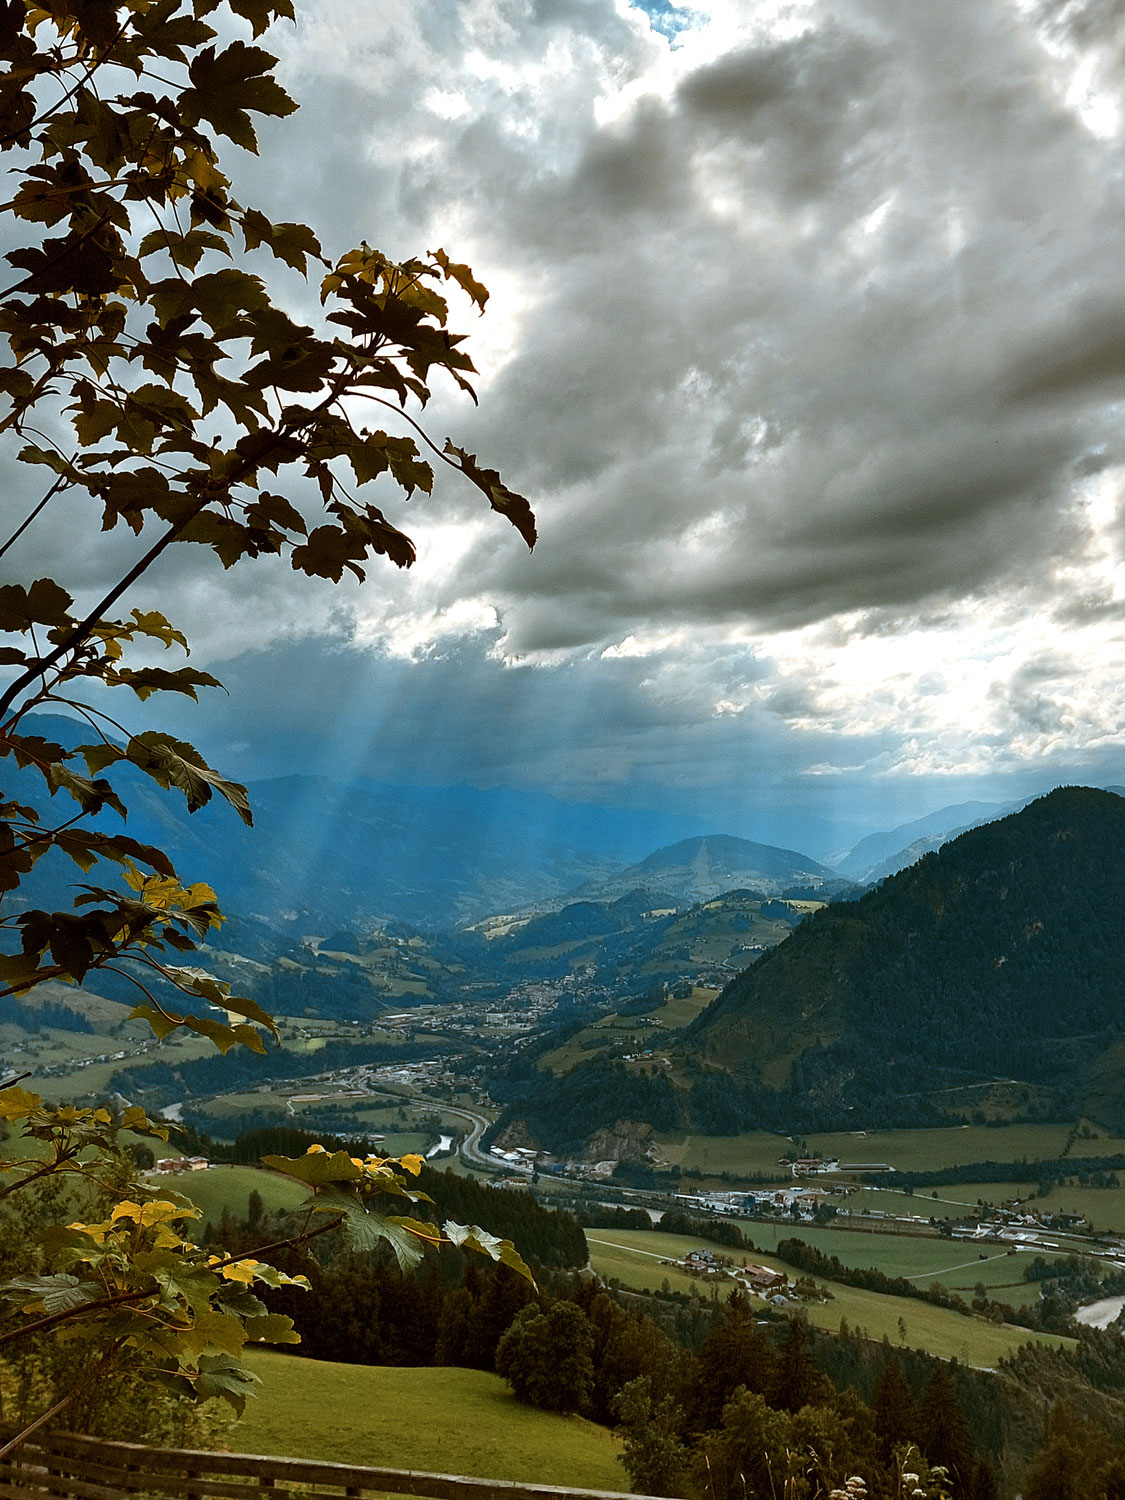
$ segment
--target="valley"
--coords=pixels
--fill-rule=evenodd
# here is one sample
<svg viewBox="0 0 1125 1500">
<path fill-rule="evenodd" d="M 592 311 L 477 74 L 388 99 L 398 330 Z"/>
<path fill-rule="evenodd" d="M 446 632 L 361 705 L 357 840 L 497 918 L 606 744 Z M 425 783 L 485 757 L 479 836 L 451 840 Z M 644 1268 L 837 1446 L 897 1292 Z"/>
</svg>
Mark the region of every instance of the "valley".
<svg viewBox="0 0 1125 1500">
<path fill-rule="evenodd" d="M 825 1329 L 846 1325 L 898 1342 L 901 1317 L 908 1346 L 985 1365 L 1034 1334 L 972 1315 L 968 1305 L 983 1286 L 996 1302 L 1024 1308 L 1039 1298 L 1039 1286 L 1022 1278 L 1031 1259 L 1081 1255 L 1112 1276 L 1125 1269 L 1125 1190 L 1115 1173 L 1101 1172 L 1093 1186 L 1086 1164 L 1125 1155 L 1125 1142 L 1088 1120 L 861 1131 L 792 1137 L 766 1130 L 719 1136 L 683 1129 L 655 1130 L 643 1122 L 592 1144 L 608 1152 L 554 1153 L 495 1139 L 501 1107 L 489 1091 L 489 1049 L 504 1045 L 513 1059 L 528 1042 L 527 990 L 522 988 L 475 1024 L 469 1007 L 425 1007 L 389 1015 L 380 1026 L 281 1016 L 282 1047 L 266 1058 L 213 1059 L 201 1039 L 121 1044 L 136 1027 L 112 1001 L 94 1008 L 107 1033 L 42 1029 L 5 1036 L 11 1058 L 33 1069 L 45 1092 L 73 1098 L 116 1092 L 217 1143 L 277 1125 L 353 1139 L 382 1154 L 428 1154 L 434 1165 L 520 1190 L 584 1215 L 590 1203 L 644 1209 L 652 1220 L 678 1213 L 739 1227 L 760 1263 L 786 1268 L 771 1257 L 782 1239 L 796 1237 L 845 1264 L 945 1288 L 967 1304 L 963 1313 L 873 1291 L 821 1282 L 832 1299 L 789 1305 Z M 614 1011 L 591 1020 L 537 1058 L 537 1065 L 559 1078 L 592 1054 L 609 1048 L 625 1068 L 650 1065 L 661 1044 L 684 1032 L 717 994 L 714 989 L 687 984 L 624 1015 Z M 662 1263 L 673 1240 L 677 1261 L 698 1245 L 679 1236 L 591 1229 L 592 1269 L 640 1290 L 698 1290 L 698 1281 Z M 217 1163 L 174 1182 L 201 1206 L 206 1220 L 242 1216 L 252 1190 L 272 1209 L 294 1206 L 300 1191 L 252 1166 Z M 531 999 L 550 1040 L 553 1015 L 586 995 L 580 984 L 541 983 Z M 926 1190 L 883 1185 L 903 1174 L 937 1172 L 951 1177 L 950 1184 Z M 998 1161 L 1024 1163 L 1021 1181 L 983 1180 Z M 1066 1162 L 1068 1171 L 1050 1183 L 1040 1181 L 1043 1162 Z"/>
<path fill-rule="evenodd" d="M 218 1057 L 203 1038 L 181 1033 L 158 1045 L 130 1015 L 130 973 L 94 975 L 81 991 L 50 982 L 0 1008 L 0 1038 L 9 1065 L 50 1099 L 142 1105 L 172 1130 L 168 1156 L 145 1167 L 151 1189 L 180 1191 L 201 1210 L 197 1233 L 230 1238 L 251 1215 L 292 1213 L 302 1189 L 257 1165 L 262 1155 L 322 1138 L 383 1156 L 419 1155 L 440 1174 L 569 1213 L 586 1228 L 583 1256 L 596 1283 L 658 1320 L 713 1321 L 734 1289 L 775 1341 L 793 1324 L 853 1346 L 1004 1374 L 1018 1360 L 1081 1356 L 1082 1327 L 1113 1327 L 1125 1293 L 1125 1124 L 1116 1016 L 1120 869 L 1105 854 L 1125 803 L 1108 793 L 1063 793 L 970 831 L 863 894 L 837 887 L 810 862 L 777 850 L 808 883 L 775 890 L 707 886 L 724 861 L 769 860 L 716 840 L 690 841 L 628 868 L 630 882 L 648 866 L 665 885 L 579 890 L 569 899 L 519 904 L 452 928 L 381 917 L 292 924 L 234 915 L 206 957 L 212 969 L 274 1012 L 278 1043 Z M 601 1427 L 528 1427 L 526 1460 L 472 1447 L 473 1424 L 511 1399 L 488 1372 L 450 1369 L 414 1373 L 361 1369 L 380 1401 L 445 1402 L 462 1471 L 521 1477 L 549 1456 L 553 1472 L 615 1479 L 616 1441 Z M 271 1398 L 265 1429 L 252 1417 L 239 1444 L 312 1454 L 298 1420 Z M 353 1377 L 317 1345 L 316 1386 Z M 269 1389 L 285 1355 L 254 1356 Z M 390 1462 L 356 1431 L 356 1461 Z M 1060 1005 L 1064 973 L 1078 977 Z"/>
</svg>

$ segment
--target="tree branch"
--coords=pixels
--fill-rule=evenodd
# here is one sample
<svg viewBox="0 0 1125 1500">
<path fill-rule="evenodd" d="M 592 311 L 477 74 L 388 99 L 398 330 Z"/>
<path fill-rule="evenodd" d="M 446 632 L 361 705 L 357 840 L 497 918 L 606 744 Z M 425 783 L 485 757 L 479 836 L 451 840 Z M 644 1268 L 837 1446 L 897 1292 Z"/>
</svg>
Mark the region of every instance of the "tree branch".
<svg viewBox="0 0 1125 1500">
<path fill-rule="evenodd" d="M 75 1158 L 79 1154 L 77 1149 L 71 1149 L 59 1156 L 53 1161 L 45 1164 L 40 1168 L 6 1187 L 0 1191 L 0 1201 L 21 1188 L 37 1180 L 61 1170 L 64 1163 Z"/>
<path fill-rule="evenodd" d="M 49 1315 L 0 1335 L 0 1347 L 37 1332 L 41 1332 L 64 1322 L 112 1307 L 123 1306 L 142 1301 L 159 1293 L 160 1287 L 157 1282 L 145 1289 L 118 1294 Z"/>
<path fill-rule="evenodd" d="M 0 699 L 0 721 L 4 717 L 19 694 L 33 681 L 84 639 L 92 627 L 151 566 L 190 523 L 219 495 L 206 489 L 196 505 L 170 526 L 158 540 L 98 603 L 85 618 L 74 626 L 46 657 L 35 662 L 10 684 Z M 287 424 L 274 431 L 271 443 L 259 450 L 253 458 L 246 458 L 223 483 L 228 492 L 250 471 L 259 467 L 266 452 L 291 435 Z M 293 424 L 294 430 L 318 412 L 329 409 L 343 391 L 334 387 L 318 406 L 303 414 L 303 423 Z"/>
</svg>

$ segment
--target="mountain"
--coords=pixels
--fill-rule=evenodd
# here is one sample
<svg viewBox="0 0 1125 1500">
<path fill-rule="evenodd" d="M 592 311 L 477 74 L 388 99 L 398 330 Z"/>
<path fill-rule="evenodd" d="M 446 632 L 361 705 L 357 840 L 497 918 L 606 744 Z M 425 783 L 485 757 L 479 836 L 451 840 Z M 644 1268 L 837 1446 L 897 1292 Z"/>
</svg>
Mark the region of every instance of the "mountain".
<svg viewBox="0 0 1125 1500">
<path fill-rule="evenodd" d="M 292 776 L 249 784 L 256 827 L 247 829 L 220 799 L 190 817 L 177 793 L 165 793 L 140 772 L 124 764 L 111 772 L 129 808 L 128 834 L 167 850 L 185 879 L 208 881 L 218 892 L 225 908 L 297 931 L 319 931 L 385 917 L 425 926 L 447 926 L 542 901 L 558 902 L 579 886 L 604 877 L 666 836 L 684 832 L 686 820 L 670 814 L 574 805 L 537 793 L 467 787 L 411 787 L 361 780 L 345 783 L 318 776 Z M 58 904 L 68 900 L 66 887 L 82 877 L 72 866 L 44 859 L 15 901 Z M 56 817 L 68 798 L 49 800 L 39 776 L 6 766 L 5 791 Z M 35 715 L 26 729 L 71 748 L 94 737 L 80 721 L 54 715 Z M 106 828 L 122 825 L 109 811 L 100 820 Z"/>
<path fill-rule="evenodd" d="M 834 872 L 805 854 L 726 835 L 710 835 L 684 840 L 659 849 L 614 876 L 594 882 L 581 893 L 605 899 L 637 889 L 668 893 L 684 905 L 702 901 L 736 888 L 744 888 L 765 895 L 777 895 L 796 887 L 810 892 L 826 889 L 834 893 L 849 885 Z"/>
<path fill-rule="evenodd" d="M 619 993 L 637 992 L 658 982 L 689 979 L 718 985 L 757 959 L 765 949 L 783 940 L 819 903 L 785 901 L 738 889 L 682 910 L 672 896 L 639 889 L 613 900 L 573 902 L 556 911 L 540 914 L 488 942 L 488 958 L 514 978 L 562 974 L 579 967 L 593 970 L 595 982 Z"/>
<path fill-rule="evenodd" d="M 1050 1103 L 1088 1103 L 1092 1073 L 1125 1032 L 1125 927 L 1125 798 L 1095 789 L 1064 787 L 1017 813 L 969 831 L 861 898 L 824 908 L 729 986 L 688 1032 L 687 1044 L 700 1065 L 771 1085 L 798 1110 L 866 1124 L 879 1111 L 907 1123 L 921 1100 L 927 1112 L 943 1107 L 981 1101 L 994 1079 Z M 1125 1095 L 1108 1100 L 1103 1067 L 1100 1094 L 1116 1113 L 1125 1108 Z"/>
<path fill-rule="evenodd" d="M 948 1123 L 968 1116 L 1073 1118 L 1083 1111 L 1117 1129 L 1125 1120 L 1125 798 L 1093 788 L 1062 788 L 1001 820 L 972 829 L 855 900 L 827 904 L 733 980 L 652 1064 L 601 1057 L 561 1077 L 525 1076 L 512 1082 L 504 1124 L 518 1120 L 543 1144 L 575 1149 L 575 1142 L 626 1117 L 666 1129 L 679 1124 L 723 1134 L 758 1128 L 803 1132 Z"/>
<path fill-rule="evenodd" d="M 873 833 L 863 839 L 842 859 L 835 862 L 834 868 L 840 874 L 862 885 L 871 884 L 915 862 L 925 854 L 938 848 L 945 842 L 971 828 L 1018 810 L 1022 803 L 969 802 L 941 808 L 921 818 L 889 830 Z"/>
</svg>

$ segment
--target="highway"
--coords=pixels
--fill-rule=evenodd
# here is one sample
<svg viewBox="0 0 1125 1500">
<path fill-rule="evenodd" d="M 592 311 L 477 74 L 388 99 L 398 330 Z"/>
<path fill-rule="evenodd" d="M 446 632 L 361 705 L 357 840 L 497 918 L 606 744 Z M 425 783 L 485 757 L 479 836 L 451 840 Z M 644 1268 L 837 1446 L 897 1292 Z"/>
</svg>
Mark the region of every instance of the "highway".
<svg viewBox="0 0 1125 1500">
<path fill-rule="evenodd" d="M 460 1117 L 470 1125 L 469 1133 L 461 1143 L 460 1154 L 467 1163 L 494 1171 L 518 1172 L 530 1178 L 534 1169 L 509 1163 L 502 1163 L 478 1149 L 478 1143 L 491 1122 L 487 1118 L 464 1108 L 441 1105 L 443 1115 Z"/>
</svg>

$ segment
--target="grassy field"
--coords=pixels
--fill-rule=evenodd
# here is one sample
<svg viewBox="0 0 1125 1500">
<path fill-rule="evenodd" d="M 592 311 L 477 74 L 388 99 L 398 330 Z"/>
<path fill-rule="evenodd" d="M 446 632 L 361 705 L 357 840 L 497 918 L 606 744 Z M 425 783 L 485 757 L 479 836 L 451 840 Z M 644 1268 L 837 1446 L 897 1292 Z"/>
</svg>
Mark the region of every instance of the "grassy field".
<svg viewBox="0 0 1125 1500">
<path fill-rule="evenodd" d="M 693 986 L 690 997 L 678 998 L 669 997 L 662 1005 L 652 1012 L 653 1017 L 658 1020 L 666 1027 L 673 1029 L 684 1029 L 719 993 L 718 989 Z"/>
<path fill-rule="evenodd" d="M 1067 1186 L 1055 1186 L 1046 1198 L 1041 1198 L 1032 1184 L 1011 1182 L 1007 1183 L 978 1183 L 958 1184 L 938 1190 L 944 1200 L 974 1205 L 980 1200 L 997 1204 L 1016 1198 L 1025 1200 L 1029 1209 L 1049 1213 L 1074 1213 L 1086 1216 L 1096 1229 L 1125 1232 L 1125 1186 L 1114 1189 Z M 955 1210 L 946 1205 L 941 1212 L 948 1214 Z M 914 1200 L 916 1204 L 920 1201 L 917 1194 Z"/>
<path fill-rule="evenodd" d="M 369 1133 L 382 1135 L 382 1140 L 370 1146 L 381 1155 L 425 1154 L 436 1138 L 433 1130 L 416 1128 L 416 1121 L 399 1122 L 395 1105 L 371 1109 L 359 1107 L 365 1101 L 329 1094 L 313 1097 L 310 1085 L 310 1097 L 290 1100 L 287 1094 L 261 1093 L 221 1095 L 207 1101 L 199 1108 L 205 1119 L 204 1129 L 220 1140 L 232 1140 L 244 1127 L 242 1117 L 251 1111 L 269 1110 L 279 1124 L 324 1134 L 345 1136 L 350 1132 L 360 1135 Z M 342 1123 L 337 1119 L 327 1126 L 317 1125 L 318 1116 L 326 1108 L 345 1111 L 349 1119 Z"/>
<path fill-rule="evenodd" d="M 306 1198 L 306 1190 L 299 1184 L 272 1173 L 252 1167 L 235 1165 L 217 1165 L 200 1172 L 188 1172 L 149 1178 L 150 1183 L 156 1187 L 166 1184 L 193 1201 L 203 1211 L 204 1221 L 218 1222 L 225 1206 L 236 1221 L 244 1220 L 250 1193 L 257 1190 L 267 1211 L 295 1207 Z"/>
<path fill-rule="evenodd" d="M 1081 1122 L 1088 1134 L 1071 1138 L 1071 1124 L 1024 1124 L 995 1127 L 969 1125 L 935 1129 L 825 1134 L 807 1139 L 809 1153 L 848 1162 L 886 1163 L 902 1171 L 922 1171 L 986 1161 L 1025 1161 L 1060 1158 L 1068 1148 L 1078 1170 L 1082 1157 L 1125 1153 L 1125 1139 L 1107 1135 L 1100 1127 Z M 711 1176 L 715 1187 L 724 1172 L 732 1178 L 769 1175 L 780 1181 L 789 1177 L 788 1169 L 778 1165 L 778 1158 L 792 1150 L 795 1143 L 788 1137 L 762 1132 L 733 1136 L 712 1136 L 672 1132 L 655 1137 L 666 1163 Z M 959 1185 L 938 1190 L 939 1196 L 955 1203 L 975 1203 L 977 1198 L 997 1195 Z M 1106 1227 L 1125 1227 L 1125 1193 L 1123 1189 L 1118 1217 L 1100 1219 Z M 581 1056 L 574 1038 L 564 1064 L 569 1068 Z M 925 1212 L 918 1199 L 900 1199 L 908 1212 Z M 870 1206 L 890 1208 L 892 1204 L 869 1198 Z M 561 1070 L 551 1053 L 553 1070 Z"/>
<path fill-rule="evenodd" d="M 807 1138 L 810 1152 L 827 1157 L 839 1157 L 841 1161 L 885 1162 L 902 1171 L 922 1171 L 989 1160 L 1000 1161 L 1051 1159 L 1062 1156 L 1071 1132 L 1071 1125 L 1034 1123 L 993 1127 L 972 1125 L 933 1129 L 827 1134 Z M 1111 1154 L 1125 1150 L 1125 1142 L 1092 1127 L 1097 1133 L 1096 1139 L 1075 1138 L 1070 1151 L 1072 1156 Z"/>
<path fill-rule="evenodd" d="M 177 1064 L 215 1055 L 214 1047 L 207 1039 L 192 1035 L 173 1037 L 141 1054 L 128 1056 L 123 1059 L 89 1063 L 61 1076 L 44 1077 L 39 1070 L 46 1066 L 55 1066 L 78 1059 L 78 1043 L 84 1044 L 84 1056 L 106 1051 L 122 1050 L 121 1038 L 109 1039 L 74 1033 L 44 1032 L 44 1038 L 63 1038 L 62 1051 L 57 1053 L 40 1046 L 32 1056 L 35 1091 L 49 1103 L 78 1102 L 106 1092 L 114 1075 L 124 1069 L 135 1069 L 159 1062 Z M 69 1058 L 62 1054 L 69 1048 L 71 1053 Z M 21 1059 L 24 1067 L 29 1063 Z"/>
<path fill-rule="evenodd" d="M 653 1038 L 661 1036 L 660 1028 L 637 1024 L 642 1018 L 631 1017 L 623 1018 L 614 1014 L 603 1018 L 578 1032 L 560 1046 L 542 1055 L 538 1064 L 541 1070 L 548 1070 L 558 1076 L 567 1073 L 581 1062 L 588 1060 L 602 1050 L 652 1045 Z"/>
<path fill-rule="evenodd" d="M 260 1398 L 249 1403 L 245 1417 L 226 1435 L 225 1443 L 235 1451 L 461 1474 L 519 1482 L 622 1491 L 628 1480 L 616 1458 L 620 1443 L 608 1430 L 578 1417 L 548 1413 L 516 1402 L 503 1379 L 490 1373 L 452 1368 L 386 1368 L 306 1360 L 271 1352 L 254 1351 L 248 1361 L 262 1381 Z"/>
<path fill-rule="evenodd" d="M 885 1337 L 945 1358 L 956 1358 L 973 1365 L 991 1367 L 1021 1344 L 1034 1340 L 1053 1344 L 1069 1342 L 1050 1335 L 1034 1335 L 1010 1325 L 998 1325 L 914 1300 L 875 1293 L 834 1283 L 820 1282 L 832 1292 L 832 1301 L 805 1307 L 811 1324 L 836 1332 L 842 1320 L 877 1340 Z M 692 1249 L 716 1248 L 701 1239 L 655 1232 L 593 1229 L 587 1232 L 593 1269 L 603 1277 L 617 1277 L 622 1283 L 642 1289 L 659 1290 L 666 1281 L 673 1290 L 710 1294 L 713 1285 L 692 1277 L 674 1267 L 661 1265 L 661 1257 L 680 1258 Z M 793 1274 L 793 1269 L 765 1254 L 748 1252 L 750 1261 Z M 721 1296 L 723 1283 L 716 1284 Z"/>
<path fill-rule="evenodd" d="M 774 1250 L 781 1239 L 798 1238 L 851 1267 L 875 1267 L 889 1276 L 904 1276 L 924 1287 L 939 1282 L 948 1289 L 970 1298 L 977 1283 L 983 1283 L 998 1299 L 1014 1306 L 1038 1299 L 1039 1285 L 1022 1281 L 1022 1268 L 1033 1257 L 1031 1252 L 1018 1250 L 1012 1254 L 995 1246 L 980 1248 L 936 1237 L 911 1237 L 875 1231 L 836 1230 L 805 1225 L 791 1226 L 756 1222 L 743 1226 L 745 1234 L 762 1250 Z"/>
<path fill-rule="evenodd" d="M 670 997 L 650 1013 L 639 1016 L 621 1016 L 615 1013 L 605 1016 L 578 1032 L 560 1046 L 542 1055 L 538 1066 L 560 1076 L 604 1049 L 660 1047 L 666 1045 L 669 1032 L 679 1030 L 688 1025 L 716 996 L 718 990 L 693 986 L 691 996 L 675 999 Z M 661 1024 L 652 1025 L 654 1019 Z"/>
<path fill-rule="evenodd" d="M 735 1136 L 716 1136 L 671 1132 L 656 1136 L 656 1143 L 668 1164 L 705 1173 L 760 1176 L 770 1176 L 779 1181 L 788 1180 L 790 1175 L 788 1167 L 778 1167 L 778 1158 L 792 1149 L 792 1143 L 788 1137 L 766 1132 L 758 1132 Z"/>
</svg>

